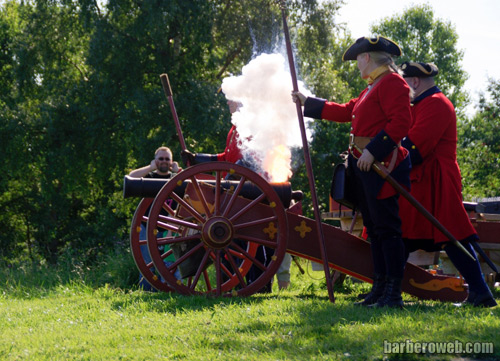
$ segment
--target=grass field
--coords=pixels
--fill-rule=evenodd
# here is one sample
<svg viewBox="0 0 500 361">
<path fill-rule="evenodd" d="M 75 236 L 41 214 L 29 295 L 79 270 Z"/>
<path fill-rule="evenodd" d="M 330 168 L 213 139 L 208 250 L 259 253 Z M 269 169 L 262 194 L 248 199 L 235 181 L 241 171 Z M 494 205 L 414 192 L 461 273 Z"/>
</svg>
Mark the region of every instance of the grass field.
<svg viewBox="0 0 500 361">
<path fill-rule="evenodd" d="M 312 272 L 306 261 L 301 260 L 302 266 L 309 271 L 301 275 L 296 266 L 292 264 L 292 285 L 289 290 L 256 295 L 246 298 L 221 298 L 189 297 L 173 294 L 144 292 L 134 287 L 122 287 L 123 280 L 112 272 L 81 270 L 56 270 L 46 267 L 34 266 L 2 268 L 0 272 L 0 360 L 422 360 L 500 360 L 500 308 L 482 309 L 467 307 L 458 308 L 450 304 L 418 300 L 405 295 L 405 306 L 404 310 L 382 309 L 374 310 L 353 306 L 357 294 L 369 290 L 369 284 L 354 282 L 348 278 L 342 287 L 335 289 L 335 304 L 329 301 L 321 272 Z M 413 349 L 419 353 L 396 353 Z M 500 292 L 494 291 L 498 301 Z M 462 352 L 456 352 L 462 346 Z"/>
</svg>

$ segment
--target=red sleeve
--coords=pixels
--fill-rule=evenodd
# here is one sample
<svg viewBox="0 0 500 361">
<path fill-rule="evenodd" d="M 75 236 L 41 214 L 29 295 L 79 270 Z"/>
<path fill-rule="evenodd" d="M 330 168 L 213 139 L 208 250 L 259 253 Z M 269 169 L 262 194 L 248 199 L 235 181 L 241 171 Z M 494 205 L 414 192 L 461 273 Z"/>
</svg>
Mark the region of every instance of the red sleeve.
<svg viewBox="0 0 500 361">
<path fill-rule="evenodd" d="M 321 115 L 322 119 L 338 122 L 352 122 L 352 111 L 358 99 L 358 97 L 344 104 L 340 104 L 333 102 L 325 102 Z M 360 96 L 364 93 L 363 91 Z"/>
</svg>

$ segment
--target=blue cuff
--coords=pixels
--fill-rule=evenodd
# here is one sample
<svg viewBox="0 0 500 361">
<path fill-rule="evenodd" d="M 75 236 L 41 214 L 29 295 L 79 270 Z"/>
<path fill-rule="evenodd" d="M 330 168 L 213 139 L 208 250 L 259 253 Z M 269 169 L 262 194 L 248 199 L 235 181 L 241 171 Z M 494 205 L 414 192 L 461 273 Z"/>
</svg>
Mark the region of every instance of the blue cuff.
<svg viewBox="0 0 500 361">
<path fill-rule="evenodd" d="M 383 161 L 394 149 L 398 147 L 398 146 L 384 130 L 380 131 L 370 142 L 366 147 L 375 158 L 375 159 L 379 161 Z"/>
<path fill-rule="evenodd" d="M 305 102 L 304 107 L 304 116 L 307 117 L 315 119 L 322 119 L 321 117 L 324 105 L 325 105 L 326 100 L 320 98 L 308 97 Z"/>
<path fill-rule="evenodd" d="M 401 143 L 403 147 L 407 149 L 409 152 L 410 158 L 412 165 L 417 165 L 422 163 L 423 159 L 418 149 L 414 143 L 408 138 L 410 137 L 405 137 L 402 141 Z"/>
<path fill-rule="evenodd" d="M 195 164 L 207 162 L 217 161 L 217 155 L 212 154 L 196 153 L 195 156 Z"/>
</svg>

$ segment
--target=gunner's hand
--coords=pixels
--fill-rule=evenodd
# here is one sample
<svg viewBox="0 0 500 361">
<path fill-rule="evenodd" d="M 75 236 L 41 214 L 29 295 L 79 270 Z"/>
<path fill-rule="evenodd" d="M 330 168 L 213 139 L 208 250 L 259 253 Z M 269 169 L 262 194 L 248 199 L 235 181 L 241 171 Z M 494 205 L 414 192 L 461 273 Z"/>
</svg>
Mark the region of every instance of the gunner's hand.
<svg viewBox="0 0 500 361">
<path fill-rule="evenodd" d="M 305 95 L 298 91 L 292 91 L 291 93 L 293 102 L 298 103 L 302 106 L 304 105 L 307 98 Z"/>
<path fill-rule="evenodd" d="M 371 154 L 369 150 L 365 148 L 362 153 L 362 154 L 358 160 L 357 165 L 360 170 L 366 172 L 370 171 L 371 167 L 375 160 L 374 156 Z"/>
<path fill-rule="evenodd" d="M 195 160 L 195 154 L 186 149 L 182 150 L 181 151 L 181 158 L 185 166 L 188 166 L 193 165 L 196 163 Z"/>
</svg>

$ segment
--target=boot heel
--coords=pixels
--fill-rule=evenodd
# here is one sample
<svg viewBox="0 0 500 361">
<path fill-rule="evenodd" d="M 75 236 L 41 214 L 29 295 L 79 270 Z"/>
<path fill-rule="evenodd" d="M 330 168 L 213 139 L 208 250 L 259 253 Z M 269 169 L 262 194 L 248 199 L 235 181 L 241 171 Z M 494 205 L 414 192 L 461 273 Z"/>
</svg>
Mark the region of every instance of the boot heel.
<svg viewBox="0 0 500 361">
<path fill-rule="evenodd" d="M 404 305 L 401 294 L 401 287 L 402 279 L 400 278 L 387 277 L 385 290 L 383 296 L 374 304 L 371 307 L 381 308 L 379 307 L 401 308 L 402 309 Z"/>
<path fill-rule="evenodd" d="M 377 302 L 383 294 L 386 286 L 386 277 L 383 275 L 375 274 L 373 280 L 372 290 L 368 294 L 363 301 L 355 302 L 354 305 L 359 306 L 369 306 L 377 303 Z"/>
</svg>

